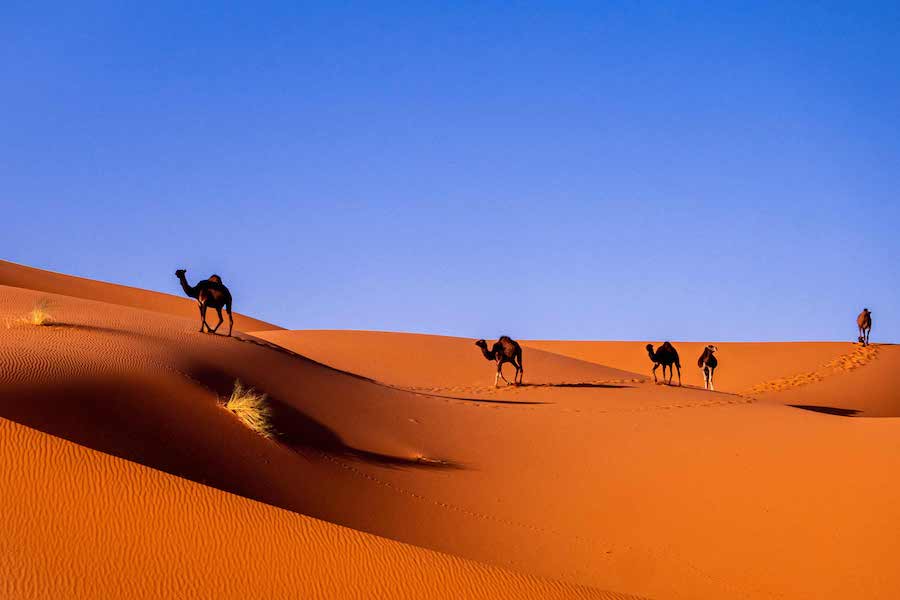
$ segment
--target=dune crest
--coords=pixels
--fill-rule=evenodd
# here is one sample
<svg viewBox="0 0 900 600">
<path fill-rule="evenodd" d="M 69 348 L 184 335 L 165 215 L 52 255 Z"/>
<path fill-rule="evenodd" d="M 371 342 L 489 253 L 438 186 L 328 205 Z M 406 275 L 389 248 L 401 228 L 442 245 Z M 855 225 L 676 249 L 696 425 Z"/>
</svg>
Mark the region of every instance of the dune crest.
<svg viewBox="0 0 900 600">
<path fill-rule="evenodd" d="M 6 261 L 0 260 L 0 286 L 8 286 L 108 303 L 177 316 L 192 317 L 199 323 L 198 311 L 196 301 L 184 297 L 83 278 L 34 268 Z M 280 329 L 280 327 L 235 312 L 234 316 L 236 329 L 243 331 Z M 173 291 L 177 289 L 177 283 L 173 274 Z"/>
</svg>

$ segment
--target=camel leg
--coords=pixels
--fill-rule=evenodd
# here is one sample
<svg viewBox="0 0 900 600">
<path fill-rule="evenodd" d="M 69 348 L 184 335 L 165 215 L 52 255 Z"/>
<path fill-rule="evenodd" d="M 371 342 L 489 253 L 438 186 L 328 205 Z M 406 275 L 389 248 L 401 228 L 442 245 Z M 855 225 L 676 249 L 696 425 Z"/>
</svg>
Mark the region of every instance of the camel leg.
<svg viewBox="0 0 900 600">
<path fill-rule="evenodd" d="M 228 335 L 230 338 L 232 334 L 233 324 L 233 318 L 231 305 L 229 304 L 226 308 L 226 312 L 229 318 L 229 326 Z"/>
<path fill-rule="evenodd" d="M 222 310 L 219 306 L 216 309 L 219 321 L 218 322 L 215 328 L 212 329 L 211 333 L 215 334 L 217 330 L 221 325 L 223 323 Z"/>
<path fill-rule="evenodd" d="M 710 391 L 715 391 L 714 386 L 713 378 L 714 376 L 714 368 L 711 368 L 709 374 L 709 387 Z"/>
<path fill-rule="evenodd" d="M 498 363 L 498 373 L 499 375 L 507 385 L 511 385 L 509 381 L 505 379 L 505 377 L 502 372 L 502 367 L 504 363 L 500 362 L 502 363 Z"/>
<path fill-rule="evenodd" d="M 677 369 L 678 379 L 678 386 L 682 386 L 680 369 L 680 365 L 675 365 L 676 369 Z M 671 378 L 672 372 L 670 366 L 670 381 L 671 383 Z"/>
<path fill-rule="evenodd" d="M 201 329 L 201 333 L 203 330 L 204 325 L 208 333 L 213 333 L 213 331 L 210 327 L 206 319 L 207 306 L 202 304 L 201 315 L 202 320 Z"/>
<path fill-rule="evenodd" d="M 660 366 L 659 363 L 654 363 L 651 374 L 652 374 L 654 381 L 654 383 L 658 383 L 656 372 L 659 366 Z"/>
</svg>

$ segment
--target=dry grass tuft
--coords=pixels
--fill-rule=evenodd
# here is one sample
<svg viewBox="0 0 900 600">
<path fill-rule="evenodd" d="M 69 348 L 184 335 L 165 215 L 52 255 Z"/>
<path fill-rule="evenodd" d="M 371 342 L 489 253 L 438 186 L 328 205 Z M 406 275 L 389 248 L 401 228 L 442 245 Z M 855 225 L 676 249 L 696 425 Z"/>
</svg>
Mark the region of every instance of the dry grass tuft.
<svg viewBox="0 0 900 600">
<path fill-rule="evenodd" d="M 30 312 L 23 317 L 12 319 L 6 319 L 6 326 L 8 329 L 14 326 L 22 325 L 43 326 L 51 324 L 53 320 L 49 311 L 50 303 L 48 299 L 44 298 L 37 301 Z"/>
<path fill-rule="evenodd" d="M 275 432 L 271 423 L 271 408 L 266 401 L 266 394 L 257 392 L 252 388 L 245 388 L 241 382 L 237 380 L 230 398 L 226 402 L 224 407 L 231 412 L 249 428 L 265 438 L 274 438 Z"/>
<path fill-rule="evenodd" d="M 26 317 L 26 322 L 31 325 L 40 326 L 46 325 L 52 322 L 52 317 L 49 312 L 50 302 L 46 299 L 40 299 L 34 306 L 31 311 Z"/>
</svg>

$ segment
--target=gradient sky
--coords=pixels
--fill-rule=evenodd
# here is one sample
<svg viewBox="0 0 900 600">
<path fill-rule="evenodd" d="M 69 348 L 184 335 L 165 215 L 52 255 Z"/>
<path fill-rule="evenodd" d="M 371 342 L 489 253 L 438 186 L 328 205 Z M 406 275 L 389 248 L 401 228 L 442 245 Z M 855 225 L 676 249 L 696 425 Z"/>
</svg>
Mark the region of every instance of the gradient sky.
<svg viewBox="0 0 900 600">
<path fill-rule="evenodd" d="M 189 280 L 219 272 L 236 297 L 234 309 L 292 328 L 382 329 L 484 337 L 663 340 L 853 340 L 856 315 L 864 305 L 874 310 L 873 341 L 900 341 L 900 3 L 693 3 L 435 2 L 281 2 L 228 4 L 219 2 L 61 3 L 3 2 L 0 8 L 0 258 L 57 271 L 179 294 L 174 269 L 187 267 Z"/>
</svg>

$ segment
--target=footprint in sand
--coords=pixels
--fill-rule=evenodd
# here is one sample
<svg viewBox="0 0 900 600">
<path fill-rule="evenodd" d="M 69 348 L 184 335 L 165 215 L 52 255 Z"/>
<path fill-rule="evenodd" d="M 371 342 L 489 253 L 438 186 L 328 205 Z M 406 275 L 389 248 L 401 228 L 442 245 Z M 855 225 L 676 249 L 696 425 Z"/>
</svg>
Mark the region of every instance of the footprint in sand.
<svg viewBox="0 0 900 600">
<path fill-rule="evenodd" d="M 848 372 L 865 365 L 877 358 L 878 351 L 877 346 L 857 346 L 852 352 L 842 355 L 821 366 L 814 371 L 780 378 L 755 385 L 744 393 L 751 396 L 770 392 L 787 390 L 823 381 L 827 377 L 844 372 Z"/>
</svg>

